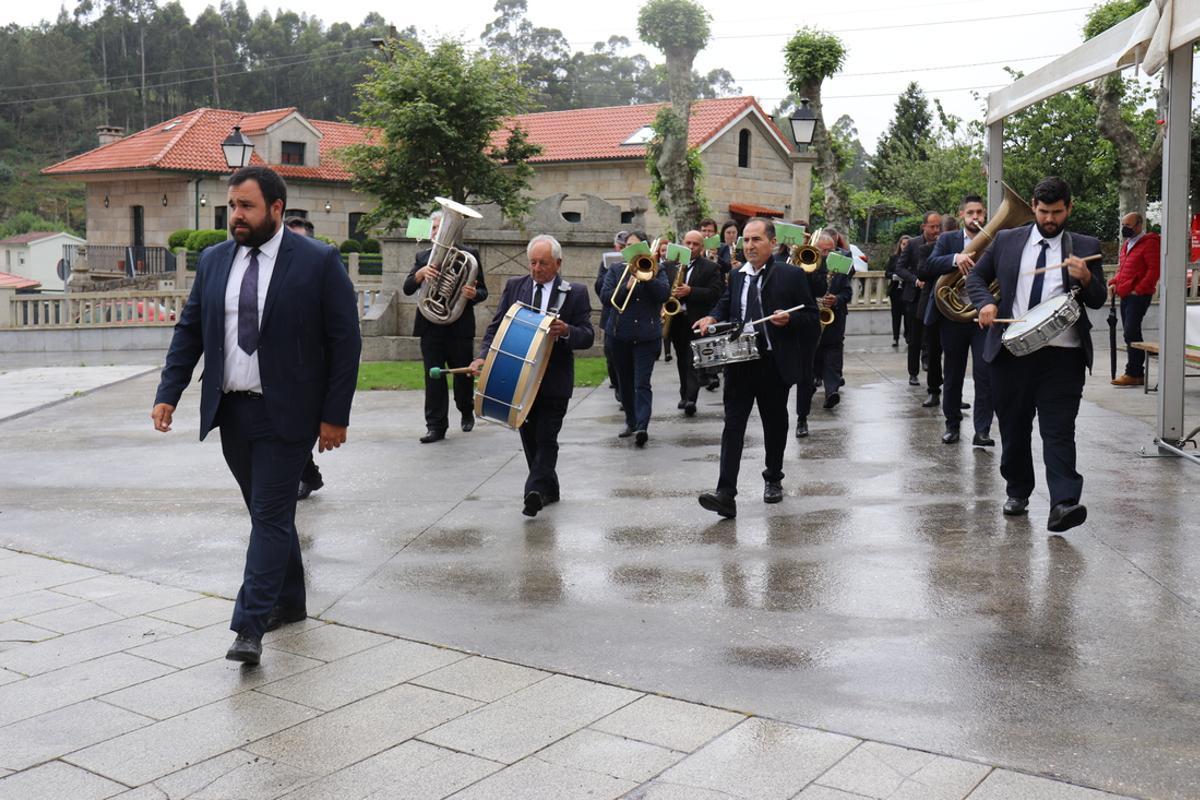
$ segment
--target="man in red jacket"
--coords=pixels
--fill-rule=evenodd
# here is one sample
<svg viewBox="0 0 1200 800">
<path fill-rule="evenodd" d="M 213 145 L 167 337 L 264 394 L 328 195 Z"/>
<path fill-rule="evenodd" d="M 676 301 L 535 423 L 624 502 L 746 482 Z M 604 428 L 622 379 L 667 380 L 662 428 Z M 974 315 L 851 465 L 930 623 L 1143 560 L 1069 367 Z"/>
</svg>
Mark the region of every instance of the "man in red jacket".
<svg viewBox="0 0 1200 800">
<path fill-rule="evenodd" d="M 1133 343 L 1143 341 L 1141 324 L 1157 286 L 1160 270 L 1160 235 L 1154 232 L 1144 233 L 1144 220 L 1141 214 L 1131 211 L 1122 218 L 1121 236 L 1124 240 L 1120 252 L 1118 273 L 1108 282 L 1120 299 L 1121 316 L 1128 356 L 1124 373 L 1111 382 L 1117 386 L 1141 386 L 1145 383 L 1144 373 L 1145 351 L 1131 347 Z"/>
</svg>

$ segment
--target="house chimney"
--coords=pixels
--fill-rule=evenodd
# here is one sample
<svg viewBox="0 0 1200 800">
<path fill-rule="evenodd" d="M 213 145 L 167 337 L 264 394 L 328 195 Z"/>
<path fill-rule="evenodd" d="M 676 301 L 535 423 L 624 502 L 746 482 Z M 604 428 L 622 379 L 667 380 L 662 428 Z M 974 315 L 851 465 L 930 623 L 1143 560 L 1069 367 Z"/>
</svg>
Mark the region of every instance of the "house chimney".
<svg viewBox="0 0 1200 800">
<path fill-rule="evenodd" d="M 118 126 L 102 125 L 96 128 L 98 140 L 101 146 L 120 140 L 123 136 L 123 128 Z"/>
</svg>

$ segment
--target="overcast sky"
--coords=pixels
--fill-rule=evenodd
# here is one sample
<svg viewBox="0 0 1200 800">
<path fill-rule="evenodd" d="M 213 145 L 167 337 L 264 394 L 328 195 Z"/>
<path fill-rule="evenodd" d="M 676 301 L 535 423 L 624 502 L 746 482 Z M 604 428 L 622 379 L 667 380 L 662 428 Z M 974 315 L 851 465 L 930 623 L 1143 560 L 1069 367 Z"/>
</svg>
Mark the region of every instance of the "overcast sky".
<svg viewBox="0 0 1200 800">
<path fill-rule="evenodd" d="M 839 35 L 849 52 L 842 74 L 825 83 L 825 116 L 830 125 L 844 113 L 854 118 L 865 146 L 870 150 L 891 119 L 896 97 L 911 80 L 917 80 L 930 98 L 940 98 L 947 112 L 969 120 L 981 117 L 982 101 L 972 96 L 971 87 L 982 93 L 1008 82 L 1004 65 L 1029 72 L 1079 44 L 1085 15 L 1095 0 L 1008 0 L 1002 3 L 970 3 L 941 0 L 842 0 L 836 2 L 761 0 L 741 6 L 704 0 L 712 15 L 712 39 L 695 64 L 703 72 L 720 67 L 729 70 L 745 94 L 756 95 L 769 113 L 786 93 L 781 50 L 796 28 L 811 24 Z M 289 0 L 285 3 L 246 0 L 252 14 L 286 8 L 330 22 L 360 23 L 369 11 L 377 10 L 399 28 L 414 24 L 425 38 L 448 34 L 476 43 L 484 25 L 494 17 L 494 0 L 448 0 L 444 2 L 357 0 Z M 563 2 L 559 0 L 528 0 L 528 18 L 539 26 L 560 28 L 575 49 L 587 49 L 614 34 L 629 37 L 632 48 L 658 63 L 662 55 L 636 39 L 636 15 L 644 0 L 607 0 L 603 2 Z M 0 22 L 27 25 L 58 16 L 60 0 L 4 2 Z M 193 20 L 212 0 L 181 0 Z"/>
</svg>

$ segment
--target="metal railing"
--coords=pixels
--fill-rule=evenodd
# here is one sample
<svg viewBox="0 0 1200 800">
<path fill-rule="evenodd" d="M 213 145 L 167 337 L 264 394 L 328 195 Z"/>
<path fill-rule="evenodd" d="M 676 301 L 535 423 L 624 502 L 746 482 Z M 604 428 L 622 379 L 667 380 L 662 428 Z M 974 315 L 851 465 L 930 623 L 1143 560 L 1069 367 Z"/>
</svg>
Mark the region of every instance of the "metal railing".
<svg viewBox="0 0 1200 800">
<path fill-rule="evenodd" d="M 87 245 L 85 257 L 89 272 L 103 274 L 117 274 L 133 277 L 174 272 L 176 268 L 176 259 L 174 253 L 163 247 L 146 247 L 115 245 Z M 71 252 L 68 261 L 68 251 L 75 251 L 75 246 L 64 246 L 64 262 L 71 266 L 79 258 L 76 252 Z"/>
</svg>

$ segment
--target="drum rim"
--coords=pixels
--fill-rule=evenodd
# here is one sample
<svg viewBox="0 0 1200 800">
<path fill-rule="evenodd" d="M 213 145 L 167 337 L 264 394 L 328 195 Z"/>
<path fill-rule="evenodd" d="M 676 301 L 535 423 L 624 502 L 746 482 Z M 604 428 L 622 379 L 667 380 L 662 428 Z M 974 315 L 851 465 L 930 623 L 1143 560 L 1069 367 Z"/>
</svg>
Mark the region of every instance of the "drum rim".
<svg viewBox="0 0 1200 800">
<path fill-rule="evenodd" d="M 1057 307 L 1048 310 L 1046 316 L 1033 322 L 1026 318 L 1024 322 L 1010 324 L 1003 333 L 1002 337 L 1003 341 L 1016 341 L 1021 337 L 1036 330 L 1038 326 L 1054 318 L 1062 312 L 1063 308 L 1069 306 L 1073 298 L 1073 294 L 1061 294 L 1048 298 L 1025 312 L 1026 316 L 1038 309 L 1057 302 Z"/>
<path fill-rule="evenodd" d="M 532 409 L 549 362 L 549 347 L 553 347 L 548 333 L 550 322 L 556 317 L 519 301 L 509 306 L 493 339 L 493 345 L 498 341 L 502 346 L 513 321 L 523 308 L 543 316 L 538 325 L 540 336 L 535 335 L 529 346 L 535 352 L 526 351 L 525 361 L 509 402 L 491 398 L 510 407 L 506 426 L 518 430 Z M 474 393 L 474 406 L 476 416 L 492 422 L 501 422 L 483 415 L 483 402 L 487 399 L 486 390 L 498 349 L 490 347 Z M 528 403 L 517 404 L 529 390 L 531 377 L 533 382 L 531 398 Z M 530 374 L 536 366 L 536 375 Z M 517 357 L 506 353 L 509 357 Z"/>
</svg>

